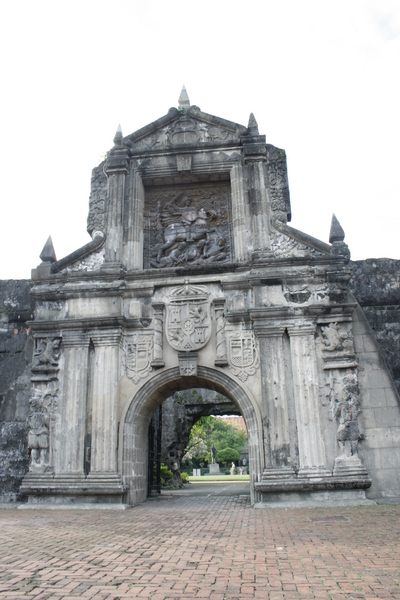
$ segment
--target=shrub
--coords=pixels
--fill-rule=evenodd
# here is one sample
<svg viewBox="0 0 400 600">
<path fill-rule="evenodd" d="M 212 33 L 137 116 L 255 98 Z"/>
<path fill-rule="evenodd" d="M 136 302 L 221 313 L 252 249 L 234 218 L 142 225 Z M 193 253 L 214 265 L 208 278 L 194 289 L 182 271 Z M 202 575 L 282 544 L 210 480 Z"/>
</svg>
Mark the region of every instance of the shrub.
<svg viewBox="0 0 400 600">
<path fill-rule="evenodd" d="M 181 472 L 181 477 L 182 481 L 184 484 L 189 483 L 189 475 L 185 472 Z"/>
<path fill-rule="evenodd" d="M 167 466 L 163 463 L 161 463 L 161 468 L 160 466 L 161 472 L 161 484 L 162 486 L 166 485 L 173 476 L 173 474 L 171 470 L 169 470 Z"/>
</svg>

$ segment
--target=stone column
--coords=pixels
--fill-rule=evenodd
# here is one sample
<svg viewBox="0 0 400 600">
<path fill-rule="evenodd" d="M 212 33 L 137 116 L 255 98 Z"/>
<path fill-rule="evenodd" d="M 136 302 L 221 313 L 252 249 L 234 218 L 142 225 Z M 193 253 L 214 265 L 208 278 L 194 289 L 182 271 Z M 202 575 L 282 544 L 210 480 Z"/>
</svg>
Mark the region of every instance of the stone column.
<svg viewBox="0 0 400 600">
<path fill-rule="evenodd" d="M 274 325 L 262 327 L 255 322 L 255 330 L 260 343 L 261 370 L 262 382 L 262 408 L 265 456 L 265 470 L 262 478 L 286 478 L 294 475 L 295 454 L 296 440 L 293 439 L 296 434 L 295 420 L 293 415 L 292 374 L 287 372 L 283 335 L 286 329 Z"/>
<path fill-rule="evenodd" d="M 305 323 L 298 326 L 294 326 L 289 328 L 292 367 L 296 415 L 298 432 L 300 469 L 298 473 L 299 477 L 318 477 L 332 475 L 326 466 L 326 458 L 321 429 L 319 407 L 318 373 L 316 360 L 314 336 L 316 328 L 313 323 Z"/>
<path fill-rule="evenodd" d="M 247 167 L 249 187 L 248 191 L 252 220 L 252 226 L 254 245 L 254 251 L 265 250 L 269 249 L 270 242 L 269 239 L 269 220 L 267 212 L 267 197 L 265 175 L 265 171 L 266 157 L 252 157 L 246 156 L 245 161 Z"/>
<path fill-rule="evenodd" d="M 127 180 L 127 185 L 125 203 L 124 225 L 123 248 L 123 263 L 127 270 L 132 270 L 143 269 L 144 224 L 144 188 L 140 172 L 132 167 L 130 174 Z"/>
<path fill-rule="evenodd" d="M 165 363 L 163 359 L 163 334 L 164 312 L 164 303 L 153 303 L 152 306 L 154 313 L 153 320 L 154 318 L 154 355 L 153 360 L 151 363 L 152 367 L 160 368 L 165 366 Z"/>
<path fill-rule="evenodd" d="M 108 328 L 92 332 L 90 336 L 94 344 L 95 351 L 92 389 L 93 393 L 92 404 L 92 434 L 91 469 L 88 478 L 110 478 L 110 475 L 116 475 L 117 469 L 117 441 L 118 429 L 117 414 L 119 370 L 119 345 L 121 333 L 120 328 Z"/>
<path fill-rule="evenodd" d="M 216 355 L 215 366 L 223 367 L 228 365 L 227 352 L 227 348 L 225 328 L 225 318 L 224 314 L 225 308 L 225 299 L 223 298 L 221 299 L 215 299 L 214 303 L 216 326 Z"/>
<path fill-rule="evenodd" d="M 126 148 L 122 146 L 122 133 L 119 129 L 114 139 L 115 147 L 110 151 L 110 155 L 107 160 L 106 171 L 108 178 L 108 187 L 106 213 L 106 223 L 105 262 L 112 265 L 120 265 L 122 258 L 123 224 L 123 213 L 125 193 L 125 183 L 128 165 L 128 152 Z"/>
<path fill-rule="evenodd" d="M 79 478 L 84 477 L 84 454 L 87 387 L 87 377 L 89 346 L 89 341 L 82 331 L 72 330 L 62 332 L 64 355 L 64 373 L 63 392 L 60 409 L 59 438 L 55 454 L 55 469 L 56 475 L 70 475 Z"/>
</svg>

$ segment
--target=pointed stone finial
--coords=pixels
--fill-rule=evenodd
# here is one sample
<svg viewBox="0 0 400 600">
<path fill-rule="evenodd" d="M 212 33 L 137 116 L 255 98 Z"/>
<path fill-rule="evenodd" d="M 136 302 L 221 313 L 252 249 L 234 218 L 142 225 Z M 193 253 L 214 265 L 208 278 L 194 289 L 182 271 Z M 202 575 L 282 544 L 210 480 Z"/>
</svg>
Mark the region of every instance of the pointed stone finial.
<svg viewBox="0 0 400 600">
<path fill-rule="evenodd" d="M 345 233 L 338 220 L 334 213 L 332 216 L 330 232 L 329 241 L 329 243 L 333 244 L 335 242 L 343 242 L 343 241 L 345 237 Z"/>
<path fill-rule="evenodd" d="M 258 124 L 253 113 L 251 113 L 249 118 L 248 129 L 249 133 L 252 135 L 259 135 Z"/>
<path fill-rule="evenodd" d="M 49 236 L 42 250 L 40 255 L 40 259 L 44 262 L 56 262 L 56 256 L 51 236 Z"/>
<path fill-rule="evenodd" d="M 190 103 L 188 95 L 186 90 L 185 85 L 183 85 L 181 93 L 179 97 L 178 104 L 183 107 L 190 107 Z"/>
<path fill-rule="evenodd" d="M 122 143 L 123 136 L 122 133 L 122 129 L 120 124 L 118 124 L 117 130 L 113 142 L 114 140 L 114 144 L 119 145 L 123 144 Z"/>
</svg>

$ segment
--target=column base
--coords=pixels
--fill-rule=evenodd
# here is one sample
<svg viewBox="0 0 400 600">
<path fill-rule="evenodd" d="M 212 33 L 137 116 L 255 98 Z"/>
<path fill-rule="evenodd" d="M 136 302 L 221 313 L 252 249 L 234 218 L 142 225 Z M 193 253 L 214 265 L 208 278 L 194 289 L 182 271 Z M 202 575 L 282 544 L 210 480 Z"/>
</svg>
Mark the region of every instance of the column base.
<svg viewBox="0 0 400 600">
<path fill-rule="evenodd" d="M 293 468 L 289 467 L 284 467 L 282 468 L 274 468 L 264 469 L 262 476 L 262 481 L 277 480 L 292 478 L 296 477 L 296 474 Z"/>
<path fill-rule="evenodd" d="M 328 503 L 337 504 L 360 504 L 372 503 L 365 498 L 365 490 L 371 486 L 371 481 L 365 472 L 365 476 L 335 476 L 324 470 L 317 475 L 317 470 L 313 472 L 312 476 L 302 476 L 301 473 L 285 476 L 279 475 L 274 478 L 270 469 L 264 474 L 260 482 L 255 483 L 255 489 L 261 497 L 260 505 L 271 506 L 322 506 Z"/>
<path fill-rule="evenodd" d="M 343 477 L 368 477 L 367 472 L 360 459 L 358 456 L 354 456 L 348 457 L 346 456 L 336 457 L 333 473 L 334 476 Z"/>
</svg>

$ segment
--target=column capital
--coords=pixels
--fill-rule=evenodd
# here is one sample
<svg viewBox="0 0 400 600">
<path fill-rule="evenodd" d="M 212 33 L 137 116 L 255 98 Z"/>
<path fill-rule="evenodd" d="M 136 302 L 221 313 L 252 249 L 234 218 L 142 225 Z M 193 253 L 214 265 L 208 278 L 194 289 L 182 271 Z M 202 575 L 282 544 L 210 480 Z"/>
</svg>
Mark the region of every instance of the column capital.
<svg viewBox="0 0 400 600">
<path fill-rule="evenodd" d="M 115 328 L 107 328 L 89 332 L 88 337 L 92 340 L 95 347 L 104 346 L 115 346 L 119 345 L 121 337 L 121 327 Z"/>
<path fill-rule="evenodd" d="M 293 324 L 288 326 L 287 329 L 290 337 L 299 336 L 309 336 L 315 334 L 317 325 L 313 322 L 303 322 L 295 325 Z"/>
<path fill-rule="evenodd" d="M 215 298 L 213 301 L 214 308 L 217 309 L 224 309 L 226 304 L 226 299 L 224 298 Z"/>
<path fill-rule="evenodd" d="M 84 348 L 89 346 L 90 338 L 81 330 L 66 330 L 62 332 L 62 338 L 64 347 L 80 347 Z"/>
<path fill-rule="evenodd" d="M 256 334 L 259 339 L 264 338 L 269 338 L 276 337 L 281 338 L 286 330 L 286 327 L 273 324 L 258 323 L 255 320 L 253 323 L 254 330 Z"/>
<path fill-rule="evenodd" d="M 165 304 L 164 302 L 154 302 L 156 303 L 152 303 L 151 305 L 156 315 L 162 315 L 164 310 Z"/>
</svg>

